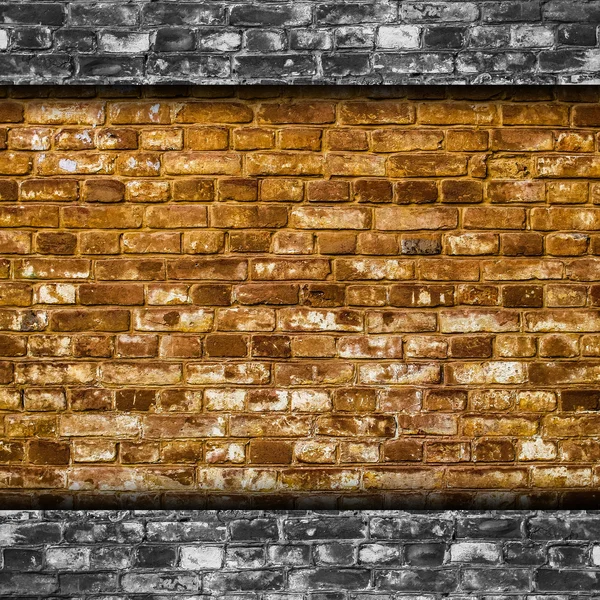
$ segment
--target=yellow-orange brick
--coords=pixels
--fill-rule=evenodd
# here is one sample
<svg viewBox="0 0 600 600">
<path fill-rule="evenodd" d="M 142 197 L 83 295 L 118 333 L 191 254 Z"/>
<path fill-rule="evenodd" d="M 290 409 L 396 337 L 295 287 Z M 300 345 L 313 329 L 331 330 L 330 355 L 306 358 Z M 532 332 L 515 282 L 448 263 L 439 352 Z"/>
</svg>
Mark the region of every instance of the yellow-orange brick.
<svg viewBox="0 0 600 600">
<path fill-rule="evenodd" d="M 304 496 L 333 494 L 339 507 L 401 504 L 401 494 L 459 493 L 465 501 L 488 506 L 530 498 L 561 506 L 595 483 L 600 405 L 600 195 L 597 138 L 599 88 L 586 89 L 585 104 L 550 86 L 539 101 L 505 87 L 481 102 L 441 88 L 423 96 L 415 89 L 389 88 L 383 100 L 362 89 L 263 88 L 260 94 L 227 87 L 213 92 L 178 88 L 177 99 L 153 96 L 150 87 L 140 99 L 106 93 L 65 100 L 55 89 L 28 100 L 17 88 L 6 88 L 0 107 L 0 401 L 4 426 L 0 438 L 1 491 L 19 486 L 31 505 L 31 493 L 57 499 L 80 494 L 88 507 L 94 494 L 149 490 L 159 497 L 182 490 L 192 498 L 206 494 Z"/>
</svg>

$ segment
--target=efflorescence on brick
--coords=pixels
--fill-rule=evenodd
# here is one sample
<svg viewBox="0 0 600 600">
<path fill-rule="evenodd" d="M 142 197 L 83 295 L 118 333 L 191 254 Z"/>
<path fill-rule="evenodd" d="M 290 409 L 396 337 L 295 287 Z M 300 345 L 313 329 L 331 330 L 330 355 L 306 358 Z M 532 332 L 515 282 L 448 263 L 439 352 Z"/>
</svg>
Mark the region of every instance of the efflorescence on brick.
<svg viewBox="0 0 600 600">
<path fill-rule="evenodd" d="M 0 418 L 0 486 L 5 506 L 157 505 L 175 502 L 197 506 L 295 506 L 318 501 L 325 507 L 575 506 L 594 501 L 599 479 L 600 269 L 600 159 L 597 154 L 598 88 L 176 88 L 4 88 L 0 106 L 2 150 L 0 154 Z"/>
<path fill-rule="evenodd" d="M 342 2 L 316 0 L 232 3 L 226 0 L 151 1 L 3 0 L 0 4 L 0 81 L 7 83 L 148 83 L 349 83 L 394 84 L 404 83 L 539 84 L 597 82 L 600 57 L 596 24 L 600 18 L 600 3 L 596 0 L 411 1 L 377 0 Z"/>
<path fill-rule="evenodd" d="M 599 521 L 597 515 L 579 511 L 543 512 L 523 511 L 481 512 L 475 511 L 410 513 L 399 511 L 103 511 L 20 511 L 0 513 L 0 530 L 3 564 L 0 573 L 0 592 L 3 598 L 121 598 L 126 597 L 165 598 L 281 600 L 438 600 L 445 598 L 484 600 L 507 598 L 522 600 L 570 600 L 596 597 L 600 574 Z"/>
</svg>

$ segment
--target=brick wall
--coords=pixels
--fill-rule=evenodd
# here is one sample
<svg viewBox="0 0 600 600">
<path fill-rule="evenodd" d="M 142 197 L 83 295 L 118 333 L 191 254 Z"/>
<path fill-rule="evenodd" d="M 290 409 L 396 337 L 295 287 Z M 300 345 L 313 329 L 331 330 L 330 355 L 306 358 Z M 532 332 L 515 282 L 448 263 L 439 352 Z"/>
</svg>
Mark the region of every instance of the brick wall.
<svg viewBox="0 0 600 600">
<path fill-rule="evenodd" d="M 272 81 L 294 83 L 411 83 L 537 84 L 597 82 L 600 53 L 596 26 L 600 19 L 600 3 L 596 0 L 465 0 L 427 1 L 366 0 L 343 2 L 331 0 L 274 1 L 188 0 L 167 1 L 129 0 L 45 0 L 3 0 L 0 4 L 0 81 L 8 83 L 191 83 L 268 83 Z"/>
<path fill-rule="evenodd" d="M 239 88 L 4 88 L 0 108 L 3 149 L 0 153 L 0 404 L 2 424 L 0 483 L 5 503 L 61 506 L 129 502 L 152 506 L 216 496 L 217 505 L 320 503 L 324 506 L 577 506 L 594 497 L 599 475 L 600 271 L 600 162 L 596 129 L 600 122 L 598 88 Z"/>
<path fill-rule="evenodd" d="M 402 512 L 275 512 L 247 511 L 199 512 L 189 511 L 113 512 L 93 511 L 86 513 L 53 510 L 45 513 L 24 512 L 0 515 L 0 533 L 3 567 L 0 571 L 0 592 L 3 598 L 106 598 L 185 598 L 205 600 L 216 597 L 232 600 L 439 600 L 450 597 L 459 600 L 571 600 L 596 597 L 600 584 L 599 518 L 584 512 L 537 513 L 533 512 L 472 513 L 430 512 L 425 515 Z"/>
</svg>

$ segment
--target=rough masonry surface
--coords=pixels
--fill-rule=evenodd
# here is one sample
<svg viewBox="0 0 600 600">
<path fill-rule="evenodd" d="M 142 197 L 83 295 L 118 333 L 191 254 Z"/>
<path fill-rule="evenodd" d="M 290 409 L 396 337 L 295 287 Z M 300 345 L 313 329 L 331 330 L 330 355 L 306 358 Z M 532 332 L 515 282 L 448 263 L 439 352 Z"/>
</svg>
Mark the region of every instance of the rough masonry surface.
<svg viewBox="0 0 600 600">
<path fill-rule="evenodd" d="M 0 593 L 3 598 L 102 600 L 144 599 L 311 600 L 563 600 L 595 600 L 600 589 L 600 518 L 596 512 L 454 512 L 346 511 L 171 511 L 61 511 L 0 513 L 0 549 L 3 559 L 0 571 Z"/>
<path fill-rule="evenodd" d="M 597 502 L 600 448 L 600 257 L 600 163 L 597 128 L 600 123 L 599 88 L 196 88 L 3 88 L 0 103 L 0 420 L 0 486 L 5 504 L 62 507 L 103 501 L 159 503 L 231 495 L 233 504 L 271 506 L 328 495 L 330 507 L 473 506 L 574 506 Z"/>
<path fill-rule="evenodd" d="M 524 0 L 436 1 L 378 0 L 351 2 L 305 0 L 297 2 L 172 1 L 120 0 L 97 2 L 82 0 L 39 1 L 18 0 L 0 2 L 0 81 L 7 83 L 269 83 L 533 83 L 540 84 L 597 82 L 600 59 L 597 30 L 600 19 L 600 2 L 596 0 Z"/>
</svg>

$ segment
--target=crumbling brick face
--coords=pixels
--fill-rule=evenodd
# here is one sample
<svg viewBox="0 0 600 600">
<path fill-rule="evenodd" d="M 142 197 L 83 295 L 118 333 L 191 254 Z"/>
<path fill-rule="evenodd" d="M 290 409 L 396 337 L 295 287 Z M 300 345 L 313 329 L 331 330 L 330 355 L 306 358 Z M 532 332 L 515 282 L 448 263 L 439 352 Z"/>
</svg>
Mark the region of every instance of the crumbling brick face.
<svg viewBox="0 0 600 600">
<path fill-rule="evenodd" d="M 330 495 L 369 506 L 398 502 L 425 504 L 451 500 L 567 505 L 598 486 L 600 378 L 600 159 L 598 155 L 598 88 L 239 88 L 3 88 L 0 103 L 0 345 L 1 487 L 7 499 L 56 502 L 147 493 L 147 498 L 244 495 L 249 502 Z"/>
</svg>

